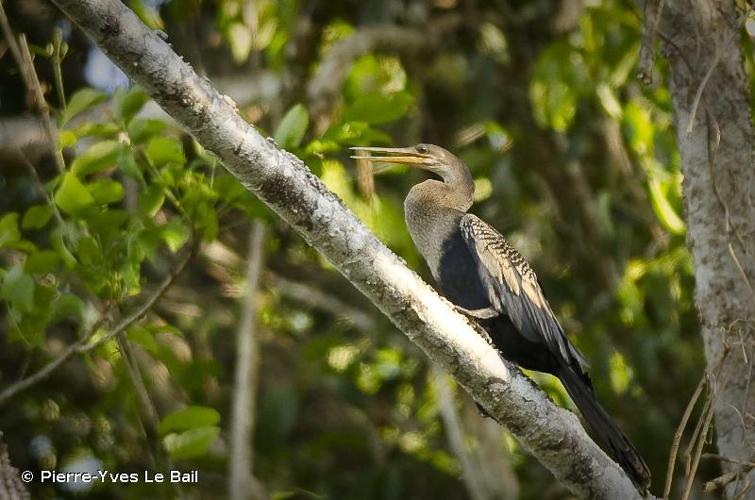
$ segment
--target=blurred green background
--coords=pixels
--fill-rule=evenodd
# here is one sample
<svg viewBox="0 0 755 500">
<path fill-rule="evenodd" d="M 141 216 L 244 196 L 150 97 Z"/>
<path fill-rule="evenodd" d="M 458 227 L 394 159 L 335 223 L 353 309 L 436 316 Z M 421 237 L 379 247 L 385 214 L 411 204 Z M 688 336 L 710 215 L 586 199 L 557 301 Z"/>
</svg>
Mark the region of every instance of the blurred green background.
<svg viewBox="0 0 755 500">
<path fill-rule="evenodd" d="M 242 188 L 213 158 L 181 131 L 45 0 L 5 1 L 13 31 L 27 34 L 59 135 L 55 147 L 66 163 L 61 173 L 9 51 L 0 58 L 0 160 L 0 299 L 0 390 L 29 375 L 86 335 L 102 336 L 148 297 L 193 246 L 197 250 L 185 270 L 145 317 L 127 328 L 133 366 L 130 372 L 115 338 L 62 364 L 51 376 L 0 405 L 0 428 L 12 462 L 19 469 L 142 471 L 174 468 L 200 470 L 200 483 L 177 490 L 168 485 L 28 485 L 34 499 L 100 495 L 104 498 L 212 498 L 225 496 L 233 375 L 249 231 L 253 218 L 267 225 L 256 332 L 260 351 L 254 449 L 254 475 L 272 498 L 467 498 L 458 451 L 449 441 L 449 426 L 457 425 L 476 468 L 484 470 L 489 498 L 570 499 L 569 491 L 501 429 L 479 417 L 468 396 L 435 371 L 424 356 L 296 234 Z M 470 166 L 477 188 L 474 212 L 504 233 L 529 261 L 570 338 L 588 358 L 599 398 L 647 458 L 659 494 L 674 431 L 704 368 L 693 298 L 694 281 L 681 210 L 681 176 L 663 58 L 656 62 L 654 83 L 646 86 L 635 80 L 642 12 L 634 2 L 614 0 L 339 0 L 132 0 L 127 2 L 151 28 L 165 33 L 174 50 L 238 104 L 241 115 L 299 157 L 409 265 L 431 280 L 404 227 L 402 199 L 423 174 L 397 167 L 373 179 L 348 160 L 348 146 L 435 143 L 453 151 Z M 159 436 L 146 437 L 132 378 L 135 369 L 141 376 L 160 418 Z M 560 405 L 572 406 L 555 378 L 531 374 Z M 705 481 L 720 474 L 715 464 L 704 460 L 698 477 Z M 743 34 L 748 69 L 752 75 L 753 43 Z M 458 422 L 440 413 L 449 397 Z"/>
</svg>

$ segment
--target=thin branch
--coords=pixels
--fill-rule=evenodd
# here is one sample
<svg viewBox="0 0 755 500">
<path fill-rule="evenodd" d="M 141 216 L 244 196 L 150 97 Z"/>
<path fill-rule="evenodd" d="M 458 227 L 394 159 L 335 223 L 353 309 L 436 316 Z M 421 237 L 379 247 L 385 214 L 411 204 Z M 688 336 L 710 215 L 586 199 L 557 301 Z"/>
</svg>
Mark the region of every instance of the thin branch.
<svg viewBox="0 0 755 500">
<path fill-rule="evenodd" d="M 734 470 L 728 473 L 722 475 L 710 481 L 706 482 L 704 486 L 705 492 L 711 492 L 723 487 L 735 480 L 741 475 L 749 473 L 750 470 L 755 469 L 755 462 L 751 462 L 742 464 Z"/>
<path fill-rule="evenodd" d="M 42 88 L 36 73 L 30 51 L 24 35 L 20 35 L 18 43 L 15 39 L 2 2 L 0 0 L 0 26 L 7 43 L 19 69 L 28 92 L 33 98 L 40 113 L 42 124 L 55 160 L 56 167 L 61 174 L 65 171 L 65 163 L 61 152 L 57 145 L 56 135 L 51 119 L 49 107 L 43 93 Z"/>
<path fill-rule="evenodd" d="M 371 314 L 332 294 L 326 292 L 318 285 L 301 281 L 293 281 L 269 270 L 264 273 L 263 280 L 264 284 L 278 294 L 292 300 L 328 313 L 338 318 L 344 318 L 357 328 L 365 332 L 373 331 L 377 326 L 377 322 Z M 208 273 L 225 285 L 225 296 L 239 298 L 244 291 L 236 283 L 236 275 L 240 274 L 244 260 L 231 248 L 219 241 L 215 241 L 201 246 L 202 256 L 209 260 L 211 264 L 208 269 Z"/>
<path fill-rule="evenodd" d="M 120 321 L 110 332 L 98 338 L 94 338 L 104 318 L 94 324 L 80 340 L 70 345 L 59 355 L 33 374 L 16 382 L 0 392 L 0 407 L 18 393 L 44 380 L 61 365 L 75 354 L 83 354 L 91 351 L 108 341 L 125 330 L 148 313 L 157 301 L 174 282 L 184 269 L 193 256 L 194 252 L 190 250 L 175 269 L 142 304 L 131 313 Z"/>
<path fill-rule="evenodd" d="M 455 407 L 455 397 L 451 382 L 446 374 L 437 365 L 433 365 L 434 386 L 438 401 L 438 405 L 450 447 L 459 462 L 461 468 L 463 481 L 472 500 L 484 500 L 491 499 L 492 495 L 486 490 L 484 482 L 480 475 L 467 446 L 463 429 Z"/>
<path fill-rule="evenodd" d="M 33 61 L 30 50 L 26 41 L 26 37 L 23 34 L 19 36 L 19 46 L 21 51 L 22 63 L 25 67 L 30 79 L 31 88 L 29 90 L 34 97 L 38 110 L 40 114 L 49 145 L 52 149 L 55 164 L 60 174 L 65 173 L 65 163 L 61 149 L 57 147 L 56 133 L 52 123 L 49 105 L 48 105 L 34 67 Z"/>
<path fill-rule="evenodd" d="M 664 499 L 668 499 L 670 494 L 676 460 L 682 437 L 693 410 L 705 386 L 707 378 L 703 375 L 694 392 L 689 401 L 674 435 L 668 461 L 666 479 L 663 496 Z"/>
<path fill-rule="evenodd" d="M 641 36 L 641 42 L 637 74 L 637 78 L 646 85 L 652 84 L 653 79 L 653 67 L 655 59 L 655 39 L 665 2 L 665 0 L 646 0 L 645 5 Z"/>
<path fill-rule="evenodd" d="M 60 227 L 64 227 L 64 221 L 58 207 L 53 198 L 46 190 L 43 183 L 34 166 L 24 153 L 21 153 L 22 161 L 27 168 L 34 179 L 41 194 L 51 209 L 56 221 Z"/>
<path fill-rule="evenodd" d="M 152 468 L 159 470 L 174 470 L 174 464 L 161 445 L 159 437 L 159 416 L 157 410 L 146 386 L 132 347 L 124 332 L 120 332 L 116 337 L 121 354 L 122 361 L 127 372 L 132 386 L 137 396 L 138 412 L 137 417 L 139 426 L 143 433 L 147 449 L 148 460 Z M 170 482 L 176 498 L 183 499 L 184 495 L 180 483 Z"/>
<path fill-rule="evenodd" d="M 694 455 L 688 455 L 688 462 L 687 466 L 688 472 L 685 478 L 685 486 L 684 491 L 681 497 L 682 500 L 687 500 L 690 494 L 694 478 L 696 474 L 703 448 L 707 440 L 707 436 L 711 425 L 714 413 L 713 406 L 713 396 L 711 395 L 703 411 L 703 418 L 701 418 L 702 424 L 694 451 Z M 694 436 L 689 445 L 691 446 L 696 441 Z"/>
<path fill-rule="evenodd" d="M 33 84 L 31 80 L 31 76 L 27 73 L 27 68 L 24 62 L 18 42 L 13 35 L 13 31 L 11 27 L 3 4 L 3 0 L 0 0 L 0 27 L 3 31 L 3 35 L 7 43 L 12 56 L 16 62 L 20 72 L 21 76 L 24 81 L 27 91 L 31 91 Z"/>
<path fill-rule="evenodd" d="M 227 170 L 297 230 L 434 361 L 451 374 L 497 420 L 506 424 L 515 436 L 563 483 L 577 495 L 585 497 L 635 499 L 641 498 L 628 477 L 588 436 L 572 413 L 557 407 L 512 364 L 504 360 L 476 331 L 468 320 L 426 284 L 380 241 L 306 167 L 301 160 L 277 147 L 235 113 L 233 107 L 181 60 L 158 34 L 148 29 L 124 4 L 116 0 L 53 0 L 75 23 L 89 34 L 130 78 L 139 84 L 207 149 L 218 155 Z"/>
<path fill-rule="evenodd" d="M 366 332 L 372 331 L 376 326 L 376 322 L 370 314 L 348 304 L 339 298 L 331 294 L 327 294 L 317 287 L 304 283 L 290 281 L 278 275 L 270 275 L 271 287 L 284 296 L 312 307 L 320 309 L 336 316 L 346 318 L 360 330 Z"/>
<path fill-rule="evenodd" d="M 136 394 L 139 409 L 138 416 L 140 420 L 145 434 L 146 440 L 153 466 L 157 465 L 161 452 L 159 445 L 159 434 L 158 430 L 159 422 L 157 411 L 150 397 L 144 382 L 141 372 L 135 359 L 133 351 L 123 332 L 115 337 L 121 353 L 121 360 L 128 374 L 129 379 Z"/>
<path fill-rule="evenodd" d="M 255 221 L 250 232 L 245 291 L 241 296 L 241 319 L 237 333 L 235 378 L 232 405 L 232 413 L 230 429 L 229 484 L 229 499 L 236 500 L 265 497 L 260 484 L 253 476 L 253 459 L 252 438 L 255 420 L 255 396 L 257 388 L 257 379 L 259 360 L 259 353 L 256 335 L 257 296 L 264 257 L 264 245 L 266 238 L 265 224 L 260 221 Z"/>
<path fill-rule="evenodd" d="M 668 499 L 672 485 L 674 468 L 676 461 L 681 440 L 692 412 L 704 388 L 709 385 L 709 395 L 705 402 L 702 414 L 695 429 L 689 446 L 685 454 L 688 458 L 691 454 L 690 450 L 703 425 L 706 413 L 712 404 L 715 397 L 715 392 L 713 386 L 713 382 L 719 374 L 729 353 L 729 349 L 725 348 L 718 359 L 712 367 L 704 373 L 687 406 L 674 436 L 669 457 L 665 487 L 662 499 Z M 685 476 L 689 476 L 691 470 L 689 457 L 685 469 Z M 697 459 L 698 463 L 701 455 L 698 454 Z"/>
</svg>

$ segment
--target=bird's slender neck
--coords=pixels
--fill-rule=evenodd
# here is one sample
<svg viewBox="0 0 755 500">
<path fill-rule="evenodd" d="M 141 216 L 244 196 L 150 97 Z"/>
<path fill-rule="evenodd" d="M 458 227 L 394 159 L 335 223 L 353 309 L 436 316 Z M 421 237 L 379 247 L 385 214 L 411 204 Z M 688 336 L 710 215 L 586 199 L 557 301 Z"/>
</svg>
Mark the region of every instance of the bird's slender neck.
<svg viewBox="0 0 755 500">
<path fill-rule="evenodd" d="M 459 160 L 453 163 L 445 165 L 439 168 L 433 168 L 431 171 L 442 178 L 442 182 L 435 180 L 429 180 L 416 185 L 411 191 L 409 196 L 418 195 L 425 201 L 439 207 L 454 209 L 464 213 L 473 205 L 474 183 L 468 168 Z"/>
<path fill-rule="evenodd" d="M 425 167 L 444 180 L 430 179 L 413 186 L 405 200 L 404 206 L 405 218 L 409 232 L 415 245 L 426 261 L 434 277 L 440 280 L 441 262 L 444 256 L 461 242 L 459 224 L 464 214 L 473 204 L 474 184 L 468 169 L 459 159 L 455 161 Z"/>
</svg>

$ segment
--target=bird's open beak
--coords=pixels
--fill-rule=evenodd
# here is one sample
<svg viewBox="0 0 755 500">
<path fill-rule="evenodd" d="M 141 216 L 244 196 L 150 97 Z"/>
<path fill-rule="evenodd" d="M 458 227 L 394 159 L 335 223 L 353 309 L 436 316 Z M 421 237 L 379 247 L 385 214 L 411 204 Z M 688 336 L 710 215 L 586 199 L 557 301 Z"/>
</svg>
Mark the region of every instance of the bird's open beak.
<svg viewBox="0 0 755 500">
<path fill-rule="evenodd" d="M 398 164 L 403 164 L 423 168 L 427 166 L 431 157 L 430 155 L 418 153 L 413 147 L 401 148 L 367 147 L 351 147 L 350 149 L 356 152 L 351 158 L 359 160 L 363 160 L 371 162 L 378 162 Z"/>
</svg>

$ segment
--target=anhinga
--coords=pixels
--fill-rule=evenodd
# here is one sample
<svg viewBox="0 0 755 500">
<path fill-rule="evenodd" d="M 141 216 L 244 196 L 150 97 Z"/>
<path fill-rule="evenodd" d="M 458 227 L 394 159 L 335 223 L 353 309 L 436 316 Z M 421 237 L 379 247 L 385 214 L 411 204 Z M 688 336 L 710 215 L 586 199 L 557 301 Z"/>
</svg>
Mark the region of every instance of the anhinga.
<svg viewBox="0 0 755 500">
<path fill-rule="evenodd" d="M 487 332 L 503 356 L 524 368 L 552 374 L 559 378 L 587 422 L 597 443 L 619 464 L 642 492 L 646 491 L 650 481 L 649 471 L 640 454 L 597 401 L 584 358 L 566 337 L 562 328 L 543 295 L 537 277 L 523 257 L 492 227 L 468 211 L 473 204 L 474 184 L 468 168 L 459 158 L 440 147 L 427 144 L 406 148 L 355 147 L 357 154 L 351 158 L 370 161 L 405 164 L 432 172 L 443 180 L 430 179 L 413 186 L 404 203 L 406 223 L 415 245 L 426 261 L 443 294 L 463 312 L 476 319 Z M 363 151 L 370 155 L 358 154 Z"/>
</svg>

